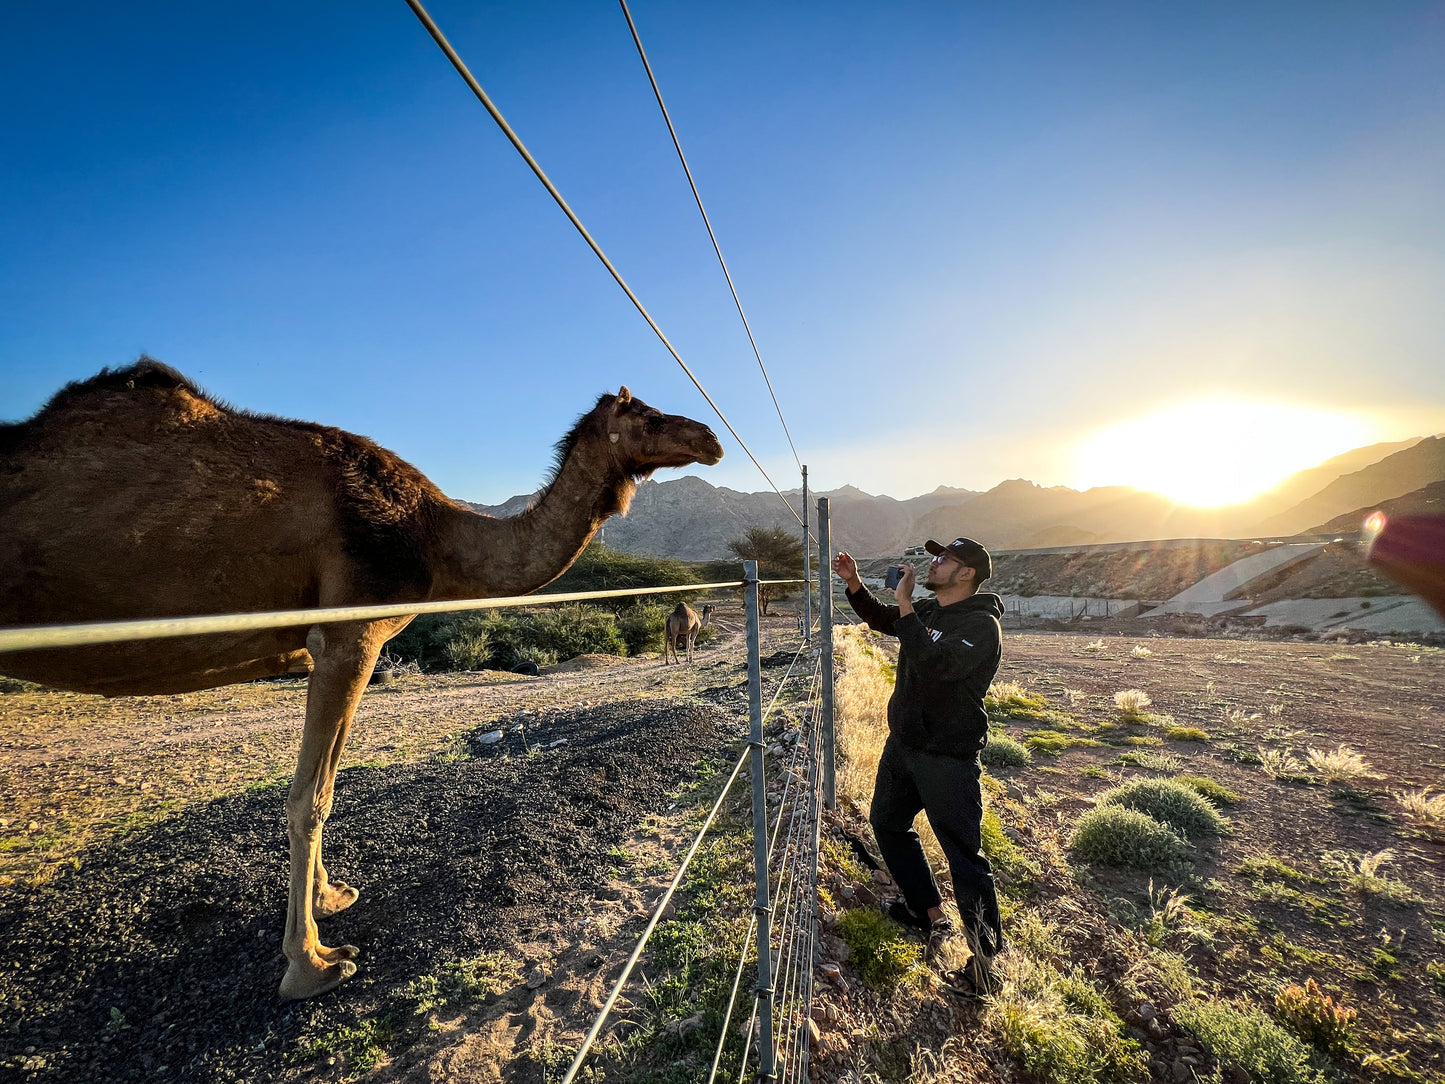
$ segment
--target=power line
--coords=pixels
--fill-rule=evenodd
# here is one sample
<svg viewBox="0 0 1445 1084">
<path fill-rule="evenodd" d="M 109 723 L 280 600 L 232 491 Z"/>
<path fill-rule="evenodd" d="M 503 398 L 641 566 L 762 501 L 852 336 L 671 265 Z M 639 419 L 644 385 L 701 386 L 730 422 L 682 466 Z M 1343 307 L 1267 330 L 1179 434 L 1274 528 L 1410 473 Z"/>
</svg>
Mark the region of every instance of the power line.
<svg viewBox="0 0 1445 1084">
<path fill-rule="evenodd" d="M 800 472 L 802 468 L 801 461 L 789 431 L 755 339 L 701 198 L 672 121 L 629 9 L 626 0 L 619 0 L 622 10 L 678 156 L 744 327 Z"/>
<path fill-rule="evenodd" d="M 443 34 L 418 0 L 405 1 L 469 87 L 608 271 L 731 434 L 801 525 L 803 520 L 768 474 L 631 289 L 491 100 Z"/>
</svg>

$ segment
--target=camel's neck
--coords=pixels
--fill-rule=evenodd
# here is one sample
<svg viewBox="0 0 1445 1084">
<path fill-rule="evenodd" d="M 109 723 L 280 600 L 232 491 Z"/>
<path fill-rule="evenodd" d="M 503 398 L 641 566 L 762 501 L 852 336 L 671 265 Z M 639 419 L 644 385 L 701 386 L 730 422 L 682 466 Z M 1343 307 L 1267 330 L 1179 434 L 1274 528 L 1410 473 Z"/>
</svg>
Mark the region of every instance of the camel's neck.
<svg viewBox="0 0 1445 1084">
<path fill-rule="evenodd" d="M 433 567 L 432 598 L 499 597 L 526 594 L 552 581 L 570 566 L 608 516 L 627 507 L 636 485 L 629 479 L 610 483 L 574 449 L 540 500 L 526 512 L 510 518 L 492 518 L 447 505 L 439 511 L 439 538 L 442 552 Z"/>
</svg>

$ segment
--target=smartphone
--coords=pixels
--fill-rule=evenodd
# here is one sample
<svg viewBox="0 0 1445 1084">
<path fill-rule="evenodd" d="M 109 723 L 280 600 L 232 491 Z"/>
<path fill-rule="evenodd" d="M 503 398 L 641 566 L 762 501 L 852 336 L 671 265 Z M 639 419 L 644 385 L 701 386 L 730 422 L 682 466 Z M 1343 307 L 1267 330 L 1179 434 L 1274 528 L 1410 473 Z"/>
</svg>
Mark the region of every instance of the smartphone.
<svg viewBox="0 0 1445 1084">
<path fill-rule="evenodd" d="M 885 587 L 890 590 L 894 590 L 902 579 L 903 571 L 900 566 L 888 566 L 885 576 Z"/>
</svg>

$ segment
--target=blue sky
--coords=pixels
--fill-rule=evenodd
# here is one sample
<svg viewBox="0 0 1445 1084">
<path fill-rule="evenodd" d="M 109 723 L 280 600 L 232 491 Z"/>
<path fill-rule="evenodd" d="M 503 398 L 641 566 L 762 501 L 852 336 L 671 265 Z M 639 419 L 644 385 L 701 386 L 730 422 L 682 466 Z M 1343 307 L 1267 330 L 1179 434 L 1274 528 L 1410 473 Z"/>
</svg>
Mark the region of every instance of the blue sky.
<svg viewBox="0 0 1445 1084">
<path fill-rule="evenodd" d="M 848 484 L 905 498 L 942 484 L 981 489 L 1020 475 L 1047 484 L 1130 483 L 1128 455 L 1110 477 L 1082 477 L 1074 450 L 1092 431 L 1202 397 L 1258 399 L 1350 413 L 1374 440 L 1445 430 L 1445 10 L 1438 3 L 1292 4 L 635 3 L 631 6 L 814 487 Z M 150 352 L 237 405 L 362 431 L 411 460 L 455 497 L 492 503 L 537 486 L 554 442 L 596 395 L 624 383 L 654 406 L 713 422 L 709 410 L 400 0 L 299 5 L 79 4 L 9 5 L 0 42 L 0 419 L 28 416 L 61 384 Z M 796 469 L 618 8 L 606 2 L 494 4 L 433 0 L 430 13 L 778 483 L 795 484 Z M 766 484 L 727 436 L 728 459 L 701 476 L 743 490 Z M 1161 431 L 1147 458 L 1167 446 L 1206 459 L 1213 433 Z"/>
</svg>

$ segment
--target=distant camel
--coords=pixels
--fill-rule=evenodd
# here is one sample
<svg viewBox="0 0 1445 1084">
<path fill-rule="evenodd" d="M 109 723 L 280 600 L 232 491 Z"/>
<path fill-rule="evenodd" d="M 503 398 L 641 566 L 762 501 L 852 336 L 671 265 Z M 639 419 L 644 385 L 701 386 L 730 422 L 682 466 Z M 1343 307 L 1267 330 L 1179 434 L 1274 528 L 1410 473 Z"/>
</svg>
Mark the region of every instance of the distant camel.
<svg viewBox="0 0 1445 1084">
<path fill-rule="evenodd" d="M 556 461 L 544 489 L 526 511 L 505 520 L 478 514 L 447 498 L 414 467 L 364 437 L 320 425 L 235 410 L 209 397 L 173 369 L 145 357 L 131 367 L 67 385 L 29 421 L 0 425 L 0 624 L 22 625 L 520 595 L 546 585 L 568 567 L 610 515 L 626 512 L 638 482 L 658 468 L 719 461 L 723 450 L 707 425 L 652 409 L 623 389 L 601 397 L 557 446 Z M 315 923 L 353 904 L 358 890 L 329 880 L 322 862 L 321 832 L 332 806 L 335 775 L 349 728 L 381 647 L 413 618 L 386 619 L 0 655 L 0 672 L 63 689 L 114 696 L 179 693 L 310 668 L 305 724 L 287 808 L 291 860 L 282 997 L 305 998 L 331 989 L 357 971 L 355 946 L 323 947 Z"/>
<path fill-rule="evenodd" d="M 712 611 L 712 605 L 704 605 L 702 617 L 685 603 L 680 601 L 665 621 L 664 665 L 668 665 L 669 650 L 673 663 L 680 663 L 677 647 L 679 640 L 684 641 L 687 661 L 691 663 L 694 643 L 700 630 L 709 623 Z"/>
</svg>

